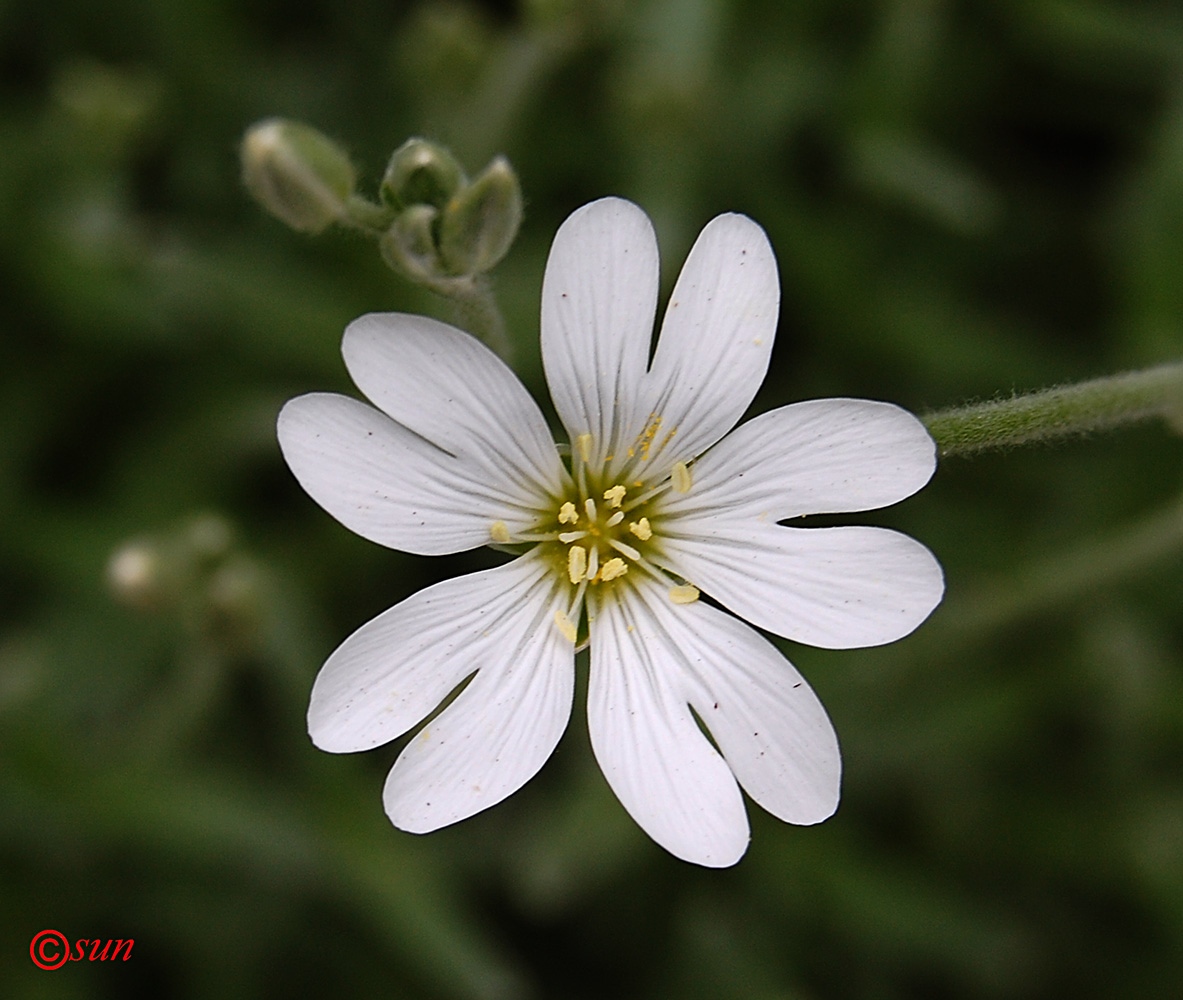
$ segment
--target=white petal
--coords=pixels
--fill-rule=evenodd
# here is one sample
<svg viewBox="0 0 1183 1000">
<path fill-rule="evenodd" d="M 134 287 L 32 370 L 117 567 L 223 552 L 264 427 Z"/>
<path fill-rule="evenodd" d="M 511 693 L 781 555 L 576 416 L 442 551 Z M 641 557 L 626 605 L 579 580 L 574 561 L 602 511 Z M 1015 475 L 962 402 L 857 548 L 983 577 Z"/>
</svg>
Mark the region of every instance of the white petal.
<svg viewBox="0 0 1183 1000">
<path fill-rule="evenodd" d="M 890 643 L 913 631 L 938 604 L 945 590 L 941 568 L 930 551 L 910 537 L 888 529 L 872 527 L 792 528 L 771 524 L 751 525 L 703 518 L 663 528 L 660 562 L 754 624 L 789 639 L 824 648 L 850 648 Z"/>
<path fill-rule="evenodd" d="M 421 834 L 460 821 L 503 800 L 533 777 L 553 752 L 569 720 L 574 687 L 574 655 L 572 643 L 555 627 L 554 615 L 566 602 L 548 565 L 533 559 L 543 570 L 527 590 L 515 584 L 512 593 L 492 593 L 484 619 L 461 634 L 454 631 L 449 654 L 478 671 L 474 679 L 449 706 L 408 743 L 389 774 L 384 791 L 385 808 L 392 822 L 402 830 Z"/>
<path fill-rule="evenodd" d="M 541 350 L 547 381 L 557 410 L 573 442 L 584 432 L 593 435 L 591 461 L 600 464 L 606 455 L 616 453 L 635 432 L 639 408 L 644 405 L 638 389 L 648 363 L 659 282 L 658 248 L 650 221 L 637 206 L 617 198 L 607 198 L 588 204 L 571 215 L 556 234 L 547 263 L 543 285 L 541 316 Z"/>
<path fill-rule="evenodd" d="M 667 494 L 664 510 L 672 516 L 710 512 L 775 521 L 806 514 L 870 510 L 898 502 L 924 486 L 936 468 L 935 445 L 924 426 L 915 416 L 892 404 L 858 399 L 820 399 L 791 404 L 755 417 L 734 430 L 693 464 L 693 489 L 685 494 Z"/>
<path fill-rule="evenodd" d="M 345 331 L 342 348 L 347 368 L 360 390 L 390 417 L 447 452 L 488 468 L 496 479 L 512 483 L 528 493 L 557 494 L 562 484 L 562 468 L 552 437 L 539 408 L 515 374 L 497 355 L 470 335 L 438 321 L 423 316 L 391 313 L 366 315 L 352 322 Z"/>
<path fill-rule="evenodd" d="M 689 461 L 719 440 L 735 425 L 757 392 L 766 372 L 778 321 L 779 283 L 774 255 L 763 229 L 745 216 L 731 214 L 715 217 L 704 229 L 691 250 L 672 293 L 645 388 L 648 403 L 644 413 L 660 418 L 649 453 L 651 476 L 666 471 L 677 461 Z"/>
<path fill-rule="evenodd" d="M 743 855 L 750 837 L 741 793 L 729 768 L 699 729 L 688 707 L 688 695 L 676 642 L 641 601 L 629 600 L 627 591 L 621 589 L 590 605 L 592 635 L 588 701 L 589 730 L 594 753 L 612 789 L 634 820 L 661 846 L 683 860 L 717 868 L 732 865 Z"/>
<path fill-rule="evenodd" d="M 838 806 L 841 766 L 837 737 L 820 701 L 794 667 L 767 640 L 739 620 L 700 601 L 682 605 L 671 603 L 664 589 L 647 579 L 638 581 L 638 594 L 672 639 L 690 686 L 690 701 L 745 791 L 761 806 L 785 822 L 810 825 L 828 818 Z"/>
<path fill-rule="evenodd" d="M 490 475 L 484 467 L 446 453 L 368 405 L 341 395 L 315 392 L 289 401 L 279 414 L 277 431 L 284 458 L 305 490 L 342 524 L 371 541 L 416 554 L 440 554 L 466 550 L 489 542 L 492 523 L 502 521 L 512 533 L 534 527 L 545 498 Z"/>
<path fill-rule="evenodd" d="M 547 599 L 552 579 L 547 566 L 538 559 L 524 557 L 499 567 L 448 580 L 421 590 L 360 627 L 335 650 L 320 671 L 313 686 L 308 716 L 309 733 L 317 747 L 332 752 L 350 752 L 369 749 L 399 737 L 429 714 L 465 678 L 477 670 L 491 668 L 526 641 L 526 622 Z M 568 643 L 568 667 L 572 660 Z"/>
</svg>

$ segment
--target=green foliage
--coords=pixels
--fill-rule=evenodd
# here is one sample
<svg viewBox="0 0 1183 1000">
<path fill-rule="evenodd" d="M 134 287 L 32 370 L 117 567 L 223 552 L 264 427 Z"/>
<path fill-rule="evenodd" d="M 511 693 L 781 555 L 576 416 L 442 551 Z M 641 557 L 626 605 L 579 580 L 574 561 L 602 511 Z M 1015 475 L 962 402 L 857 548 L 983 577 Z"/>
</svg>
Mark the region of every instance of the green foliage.
<svg viewBox="0 0 1183 1000">
<path fill-rule="evenodd" d="M 316 752 L 303 733 L 307 694 L 321 661 L 352 628 L 422 586 L 501 558 L 486 552 L 426 561 L 377 548 L 336 525 L 291 480 L 274 445 L 274 414 L 291 394 L 348 386 L 337 348 L 344 324 L 367 310 L 441 311 L 442 301 L 392 275 L 365 240 L 335 228 L 312 240 L 261 213 L 241 187 L 237 147 L 246 126 L 272 115 L 307 122 L 346 145 L 363 190 L 377 190 L 390 152 L 411 135 L 442 142 L 470 169 L 505 154 L 522 180 L 526 215 L 496 280 L 518 368 L 539 396 L 538 298 L 548 241 L 571 209 L 613 193 L 642 204 L 659 228 L 667 290 L 697 230 L 719 211 L 745 211 L 769 231 L 783 283 L 781 335 L 758 409 L 818 395 L 875 396 L 924 412 L 1176 361 L 1183 355 L 1183 16 L 1174 7 L 1101 0 L 988 3 L 981 0 L 642 0 L 298 4 L 49 0 L 0 8 L 0 287 L 4 309 L 0 413 L 0 979 L 6 996 L 371 996 L 482 998 L 1139 998 L 1174 995 L 1183 976 L 1183 519 L 1183 442 L 1163 423 L 945 463 L 926 492 L 874 518 L 925 540 L 946 566 L 949 597 L 924 628 L 890 648 L 835 653 L 785 646 L 829 707 L 845 749 L 844 801 L 836 817 L 816 828 L 787 828 L 753 808 L 753 846 L 735 870 L 708 872 L 673 861 L 631 824 L 594 768 L 579 708 L 558 753 L 534 782 L 493 811 L 425 838 L 394 831 L 381 811 L 381 780 L 398 747 L 342 758 Z M 131 960 L 41 972 L 28 959 L 29 940 L 45 927 L 76 937 L 135 938 Z"/>
</svg>

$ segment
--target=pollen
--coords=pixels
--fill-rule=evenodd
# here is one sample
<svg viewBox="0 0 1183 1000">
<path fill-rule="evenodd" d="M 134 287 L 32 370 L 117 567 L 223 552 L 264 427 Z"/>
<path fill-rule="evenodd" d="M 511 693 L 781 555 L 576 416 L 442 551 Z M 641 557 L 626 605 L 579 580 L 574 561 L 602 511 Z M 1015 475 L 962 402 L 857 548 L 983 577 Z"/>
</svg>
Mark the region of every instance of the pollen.
<svg viewBox="0 0 1183 1000">
<path fill-rule="evenodd" d="M 671 473 L 671 484 L 674 491 L 681 494 L 688 493 L 691 488 L 692 482 L 691 474 L 689 469 L 685 463 L 679 461 L 674 464 Z"/>
<path fill-rule="evenodd" d="M 554 617 L 554 622 L 563 636 L 569 641 L 573 643 L 576 641 L 577 635 L 576 627 L 566 613 L 561 610 L 556 610 Z"/>
<path fill-rule="evenodd" d="M 626 488 L 618 484 L 603 493 L 603 499 L 609 501 L 609 508 L 619 508 L 622 504 L 623 499 L 626 493 Z"/>
<path fill-rule="evenodd" d="M 653 442 L 663 422 L 663 418 L 655 413 L 650 413 L 647 425 L 638 437 L 633 447 L 629 448 L 628 452 L 629 458 L 633 457 L 639 452 L 642 460 L 648 460 Z"/>
<path fill-rule="evenodd" d="M 628 567 L 624 560 L 618 557 L 613 557 L 605 562 L 600 571 L 599 579 L 604 582 L 610 581 L 623 575 L 628 572 Z"/>
<path fill-rule="evenodd" d="M 689 604 L 698 600 L 700 596 L 700 591 L 692 585 L 688 584 L 684 584 L 670 588 L 669 597 L 672 602 L 676 604 Z"/>
<path fill-rule="evenodd" d="M 568 551 L 568 574 L 572 584 L 578 584 L 586 576 L 587 562 L 587 551 L 583 546 L 573 545 Z"/>
<path fill-rule="evenodd" d="M 652 536 L 652 530 L 648 517 L 642 517 L 638 521 L 629 523 L 629 531 L 641 541 L 648 541 Z"/>
<path fill-rule="evenodd" d="M 511 538 L 509 530 L 504 521 L 499 520 L 492 523 L 489 532 L 491 538 L 494 542 L 503 544 L 510 542 Z"/>
<path fill-rule="evenodd" d="M 578 513 L 574 504 L 570 501 L 563 503 L 559 510 L 558 519 L 560 523 L 568 523 L 573 524 L 577 522 L 578 518 Z"/>
</svg>

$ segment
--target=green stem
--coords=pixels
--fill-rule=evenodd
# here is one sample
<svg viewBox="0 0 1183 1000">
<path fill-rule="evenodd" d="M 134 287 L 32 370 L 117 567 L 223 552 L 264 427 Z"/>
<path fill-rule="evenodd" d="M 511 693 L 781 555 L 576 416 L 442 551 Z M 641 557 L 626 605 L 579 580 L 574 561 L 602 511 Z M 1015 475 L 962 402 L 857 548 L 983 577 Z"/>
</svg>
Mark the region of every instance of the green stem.
<svg viewBox="0 0 1183 1000">
<path fill-rule="evenodd" d="M 351 195 L 346 204 L 344 217 L 340 220 L 342 224 L 353 228 L 374 237 L 379 236 L 390 227 L 394 213 L 388 206 L 376 204 L 358 195 Z"/>
<path fill-rule="evenodd" d="M 961 455 L 1097 431 L 1155 417 L 1177 420 L 1183 413 L 1183 362 L 1172 362 L 1152 368 L 1044 390 L 1025 395 L 934 412 L 921 417 L 937 443 L 941 457 Z"/>
<path fill-rule="evenodd" d="M 436 287 L 436 291 L 447 296 L 451 301 L 458 325 L 478 338 L 508 363 L 512 362 L 512 351 L 504 320 L 488 278 L 482 274 L 473 276 L 447 284 L 446 289 Z"/>
</svg>

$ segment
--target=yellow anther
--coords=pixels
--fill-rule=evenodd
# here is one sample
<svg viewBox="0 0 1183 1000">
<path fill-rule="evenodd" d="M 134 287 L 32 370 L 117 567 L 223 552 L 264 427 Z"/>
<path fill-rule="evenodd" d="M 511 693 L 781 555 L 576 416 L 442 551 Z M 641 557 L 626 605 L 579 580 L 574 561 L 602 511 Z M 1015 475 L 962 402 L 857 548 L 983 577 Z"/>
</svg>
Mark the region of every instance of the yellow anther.
<svg viewBox="0 0 1183 1000">
<path fill-rule="evenodd" d="M 652 536 L 652 531 L 650 523 L 647 517 L 643 517 L 638 521 L 629 523 L 629 531 L 642 541 L 648 541 Z"/>
<path fill-rule="evenodd" d="M 554 617 L 554 622 L 564 637 L 573 643 L 576 641 L 577 633 L 576 628 L 566 613 L 561 610 L 556 610 Z"/>
<path fill-rule="evenodd" d="M 569 501 L 563 503 L 559 510 L 558 519 L 559 523 L 576 523 L 578 519 L 578 513 L 573 503 Z"/>
<path fill-rule="evenodd" d="M 583 461 L 588 464 L 591 460 L 592 436 L 589 432 L 578 436 L 576 442 L 579 453 Z"/>
<path fill-rule="evenodd" d="M 681 494 L 687 493 L 691 488 L 692 481 L 690 471 L 684 462 L 676 462 L 671 471 L 671 484 L 674 491 Z"/>
<path fill-rule="evenodd" d="M 614 557 L 606 561 L 603 565 L 600 571 L 600 580 L 606 582 L 618 578 L 628 572 L 628 567 L 624 560 L 618 557 Z"/>
<path fill-rule="evenodd" d="M 613 527 L 620 523 L 624 519 L 624 515 L 623 511 L 617 511 L 609 517 L 606 523 L 606 527 Z"/>
<path fill-rule="evenodd" d="M 687 604 L 692 603 L 698 600 L 700 596 L 700 591 L 692 585 L 688 584 L 684 584 L 670 588 L 669 597 L 672 602 L 676 604 Z"/>
<path fill-rule="evenodd" d="M 593 498 L 588 497 L 584 503 L 584 509 L 590 521 L 595 522 L 597 518 L 597 508 Z"/>
<path fill-rule="evenodd" d="M 494 542 L 503 544 L 510 542 L 511 538 L 509 530 L 504 521 L 497 520 L 490 527 L 490 537 Z"/>
<path fill-rule="evenodd" d="M 603 499 L 609 501 L 609 508 L 617 508 L 621 506 L 624 497 L 626 493 L 626 488 L 618 484 L 603 493 Z"/>
<path fill-rule="evenodd" d="M 568 574 L 572 584 L 577 584 L 586 576 L 587 560 L 587 550 L 581 546 L 573 545 L 568 551 Z"/>
</svg>

